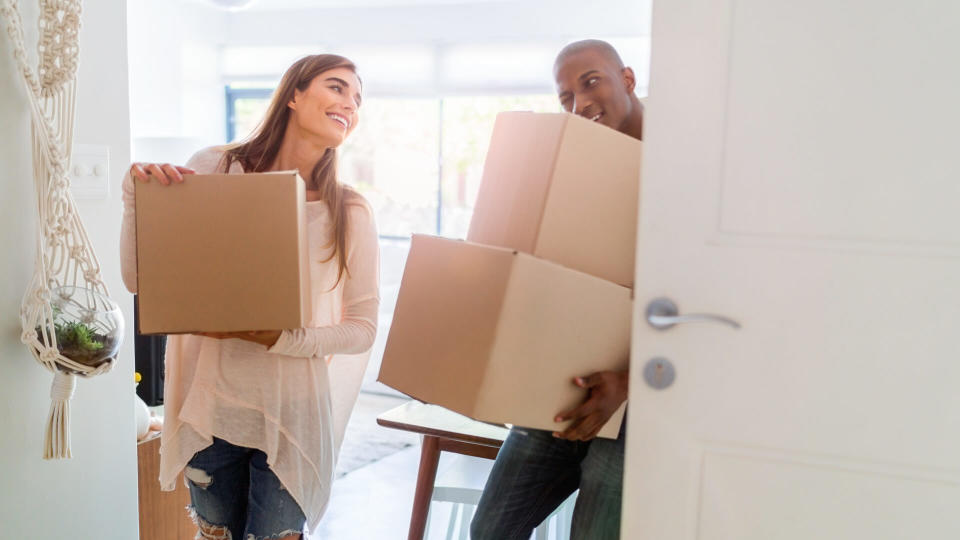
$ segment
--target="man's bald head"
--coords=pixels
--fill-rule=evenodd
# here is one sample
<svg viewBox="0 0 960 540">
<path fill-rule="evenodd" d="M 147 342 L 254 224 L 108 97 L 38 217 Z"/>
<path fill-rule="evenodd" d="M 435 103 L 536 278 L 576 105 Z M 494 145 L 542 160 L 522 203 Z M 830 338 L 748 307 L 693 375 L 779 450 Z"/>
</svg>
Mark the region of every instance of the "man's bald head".
<svg viewBox="0 0 960 540">
<path fill-rule="evenodd" d="M 555 73 L 565 60 L 580 53 L 588 51 L 592 52 L 602 57 L 614 68 L 619 70 L 625 67 L 621 58 L 616 50 L 608 43 L 604 41 L 595 39 L 588 39 L 571 43 L 564 47 L 557 55 L 554 65 L 554 71 Z"/>
<path fill-rule="evenodd" d="M 639 139 L 642 135 L 642 121 L 643 107 L 634 93 L 636 78 L 631 68 L 625 67 L 618 53 L 609 43 L 599 40 L 584 40 L 569 44 L 561 50 L 556 59 L 553 70 L 558 97 L 564 110 L 597 122 Z"/>
</svg>

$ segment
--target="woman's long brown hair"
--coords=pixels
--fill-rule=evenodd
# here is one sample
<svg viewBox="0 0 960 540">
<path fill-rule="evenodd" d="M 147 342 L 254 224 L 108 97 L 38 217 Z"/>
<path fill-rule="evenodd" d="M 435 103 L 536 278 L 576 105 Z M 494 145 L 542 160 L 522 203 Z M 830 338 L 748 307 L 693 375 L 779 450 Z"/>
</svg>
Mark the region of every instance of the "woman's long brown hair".
<svg viewBox="0 0 960 540">
<path fill-rule="evenodd" d="M 356 72 L 356 66 L 345 57 L 328 54 L 308 56 L 297 61 L 286 71 L 273 95 L 265 117 L 251 135 L 241 143 L 227 148 L 222 166 L 224 171 L 228 170 L 233 162 L 239 162 L 245 172 L 264 172 L 275 163 L 286 131 L 290 116 L 290 108 L 286 105 L 294 98 L 295 90 L 305 91 L 316 76 L 331 69 L 344 67 Z M 328 260 L 336 257 L 338 265 L 337 283 L 345 272 L 349 275 L 345 254 L 347 219 L 347 207 L 351 204 L 362 204 L 359 195 L 350 188 L 339 183 L 337 179 L 337 156 L 335 148 L 328 148 L 305 180 L 307 190 L 317 190 L 330 211 L 334 234 L 331 243 L 334 248 Z"/>
</svg>

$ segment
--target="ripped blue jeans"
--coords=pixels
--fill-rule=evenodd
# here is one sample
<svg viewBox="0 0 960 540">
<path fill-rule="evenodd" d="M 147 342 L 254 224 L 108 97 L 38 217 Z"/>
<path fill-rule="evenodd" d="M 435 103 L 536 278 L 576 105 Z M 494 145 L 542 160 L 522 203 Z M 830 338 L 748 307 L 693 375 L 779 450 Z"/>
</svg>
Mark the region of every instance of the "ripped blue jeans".
<svg viewBox="0 0 960 540">
<path fill-rule="evenodd" d="M 194 455 L 184 471 L 186 483 L 190 491 L 192 509 L 195 513 L 200 531 L 198 538 L 216 540 L 269 540 L 302 533 L 306 519 L 300 507 L 267 464 L 267 455 L 260 450 L 238 446 L 215 437 L 212 444 Z"/>
</svg>

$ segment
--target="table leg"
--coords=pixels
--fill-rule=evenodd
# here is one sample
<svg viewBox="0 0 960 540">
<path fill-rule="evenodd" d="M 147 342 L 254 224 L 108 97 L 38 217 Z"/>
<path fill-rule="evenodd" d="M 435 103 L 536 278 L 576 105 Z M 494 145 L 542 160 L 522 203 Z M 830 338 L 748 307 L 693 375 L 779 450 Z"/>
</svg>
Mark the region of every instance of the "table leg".
<svg viewBox="0 0 960 540">
<path fill-rule="evenodd" d="M 420 464 L 408 538 L 408 540 L 422 540 L 424 536 L 429 508 L 433 491 L 440 453 L 438 437 L 425 435 L 423 439 Z"/>
</svg>

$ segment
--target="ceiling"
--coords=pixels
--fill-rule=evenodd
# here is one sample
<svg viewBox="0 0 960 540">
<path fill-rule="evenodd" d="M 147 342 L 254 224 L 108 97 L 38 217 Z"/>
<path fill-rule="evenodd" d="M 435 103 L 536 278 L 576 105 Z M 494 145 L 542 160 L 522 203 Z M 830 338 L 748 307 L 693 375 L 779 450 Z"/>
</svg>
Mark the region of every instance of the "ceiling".
<svg viewBox="0 0 960 540">
<path fill-rule="evenodd" d="M 389 7 L 411 7 L 441 5 L 476 4 L 493 3 L 514 3 L 521 2 L 525 0 L 196 0 L 206 4 L 234 11 L 274 11 L 337 8 L 366 8 Z"/>
</svg>

